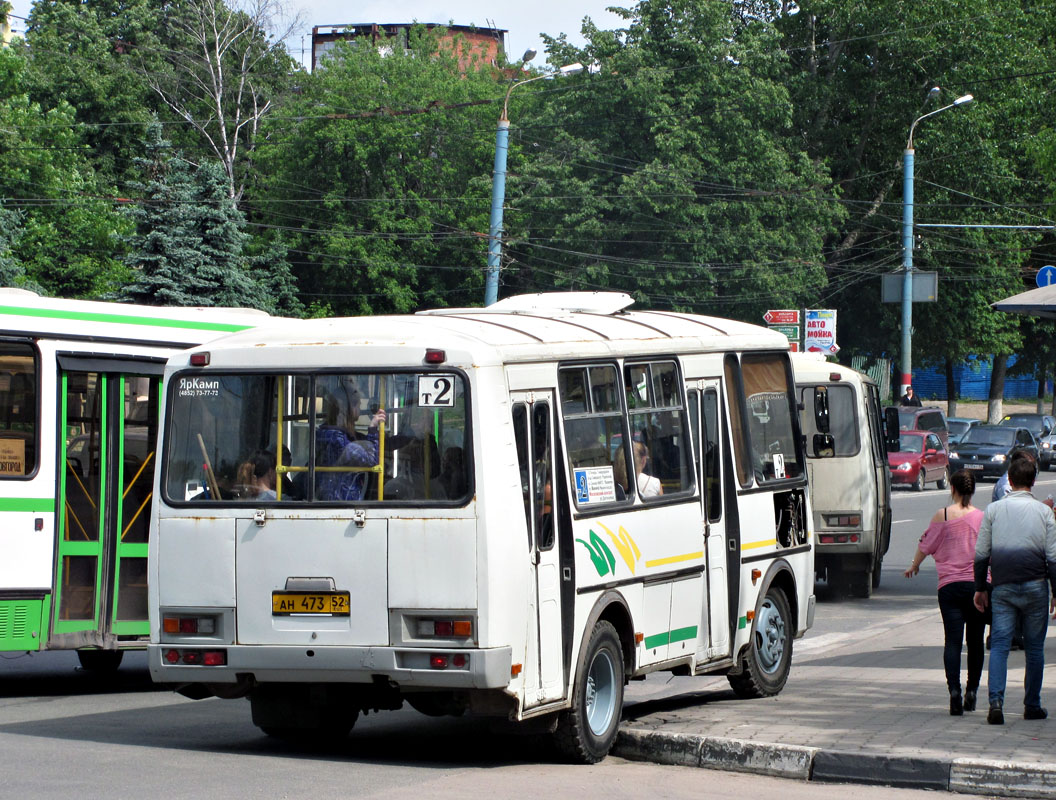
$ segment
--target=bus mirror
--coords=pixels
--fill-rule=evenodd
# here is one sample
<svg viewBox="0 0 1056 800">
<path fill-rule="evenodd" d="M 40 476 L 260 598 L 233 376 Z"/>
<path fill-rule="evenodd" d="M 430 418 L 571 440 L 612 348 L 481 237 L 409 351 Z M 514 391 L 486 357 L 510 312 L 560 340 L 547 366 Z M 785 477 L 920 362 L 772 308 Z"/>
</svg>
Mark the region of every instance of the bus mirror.
<svg viewBox="0 0 1056 800">
<path fill-rule="evenodd" d="M 827 387 L 821 386 L 815 388 L 814 395 L 814 407 L 815 427 L 820 433 L 827 434 L 830 430 L 829 411 L 828 392 Z"/>
<path fill-rule="evenodd" d="M 814 435 L 813 440 L 813 448 L 815 457 L 820 458 L 831 458 L 835 456 L 835 444 L 833 436 L 827 433 L 819 433 Z"/>
<path fill-rule="evenodd" d="M 884 416 L 885 442 L 887 452 L 897 452 L 899 448 L 899 433 L 900 429 L 898 409 L 894 407 L 889 407 L 885 409 Z"/>
</svg>

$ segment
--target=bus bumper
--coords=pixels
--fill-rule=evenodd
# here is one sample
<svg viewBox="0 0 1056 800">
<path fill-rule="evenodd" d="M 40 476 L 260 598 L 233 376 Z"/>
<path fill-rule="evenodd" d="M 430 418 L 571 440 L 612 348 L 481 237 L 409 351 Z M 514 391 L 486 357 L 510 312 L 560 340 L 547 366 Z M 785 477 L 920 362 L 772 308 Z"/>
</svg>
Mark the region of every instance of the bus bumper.
<svg viewBox="0 0 1056 800">
<path fill-rule="evenodd" d="M 244 683 L 248 682 L 373 683 L 379 675 L 403 686 L 426 689 L 505 689 L 511 681 L 512 649 L 508 647 L 477 649 L 438 648 L 258 646 L 220 645 L 188 645 L 182 644 L 152 644 L 148 646 L 148 658 L 152 679 L 160 683 Z M 209 666 L 201 663 L 206 653 L 225 653 L 226 664 Z"/>
</svg>

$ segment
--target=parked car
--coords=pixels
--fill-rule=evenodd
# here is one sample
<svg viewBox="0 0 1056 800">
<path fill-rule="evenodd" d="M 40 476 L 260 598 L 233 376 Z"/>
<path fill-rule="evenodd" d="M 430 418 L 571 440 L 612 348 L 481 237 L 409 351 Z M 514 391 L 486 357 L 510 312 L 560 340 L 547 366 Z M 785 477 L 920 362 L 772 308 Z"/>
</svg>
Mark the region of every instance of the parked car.
<svg viewBox="0 0 1056 800">
<path fill-rule="evenodd" d="M 1048 470 L 1053 462 L 1056 448 L 1056 418 L 1050 415 L 1031 413 L 1014 413 L 1003 417 L 999 424 L 1003 426 L 1024 427 L 1029 429 L 1037 441 L 1039 448 L 1039 455 L 1038 462 L 1041 469 Z"/>
<path fill-rule="evenodd" d="M 965 418 L 949 417 L 947 420 L 949 434 L 948 443 L 951 447 L 958 442 L 970 428 L 978 424 L 982 424 L 982 420 L 974 418 Z"/>
<path fill-rule="evenodd" d="M 949 433 L 945 414 L 940 407 L 897 407 L 900 431 L 928 431 L 936 434 L 942 442 L 944 450 L 948 448 L 948 439 Z"/>
<path fill-rule="evenodd" d="M 935 481 L 939 489 L 947 488 L 949 477 L 949 458 L 946 450 L 937 434 L 925 431 L 904 431 L 899 434 L 899 450 L 888 453 L 888 464 L 893 484 L 911 485 L 918 491 L 922 491 L 927 483 Z"/>
<path fill-rule="evenodd" d="M 1039 450 L 1036 440 L 1030 430 L 1024 427 L 1016 427 L 1000 425 L 975 425 L 967 432 L 949 454 L 950 468 L 954 471 L 965 469 L 973 472 L 978 476 L 999 477 L 1006 471 L 1011 452 L 1015 449 L 1025 449 L 1037 459 Z"/>
</svg>

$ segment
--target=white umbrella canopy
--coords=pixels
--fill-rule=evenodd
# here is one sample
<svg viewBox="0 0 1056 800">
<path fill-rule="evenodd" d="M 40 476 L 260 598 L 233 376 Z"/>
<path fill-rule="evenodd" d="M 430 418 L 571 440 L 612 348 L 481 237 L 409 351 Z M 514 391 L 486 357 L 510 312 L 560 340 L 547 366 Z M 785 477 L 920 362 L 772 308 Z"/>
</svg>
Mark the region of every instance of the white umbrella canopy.
<svg viewBox="0 0 1056 800">
<path fill-rule="evenodd" d="M 1017 294 L 992 304 L 995 310 L 1013 313 L 1017 313 L 1051 319 L 1056 319 L 1056 285 L 1050 285 Z"/>
</svg>

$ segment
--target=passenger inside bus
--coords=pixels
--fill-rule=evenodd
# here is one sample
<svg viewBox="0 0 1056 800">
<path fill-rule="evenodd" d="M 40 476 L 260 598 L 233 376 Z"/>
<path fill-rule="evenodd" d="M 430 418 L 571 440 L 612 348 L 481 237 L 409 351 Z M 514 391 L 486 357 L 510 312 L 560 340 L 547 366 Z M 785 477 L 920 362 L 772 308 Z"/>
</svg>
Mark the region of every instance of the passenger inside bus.
<svg viewBox="0 0 1056 800">
<path fill-rule="evenodd" d="M 325 412 L 327 423 L 316 430 L 316 466 L 333 467 L 370 467 L 378 465 L 379 449 L 379 426 L 386 421 L 386 411 L 379 407 L 371 418 L 366 438 L 359 437 L 354 426 L 360 415 L 361 407 L 361 397 L 357 389 L 352 388 L 346 393 L 333 392 L 327 395 Z M 367 473 L 350 469 L 346 471 L 320 471 L 316 473 L 316 496 L 318 500 L 341 501 L 356 501 L 364 498 Z"/>
<path fill-rule="evenodd" d="M 277 500 L 276 488 L 276 460 L 272 451 L 260 450 L 251 455 L 250 458 L 240 464 L 236 478 L 235 493 L 238 499 L 251 500 Z"/>
<path fill-rule="evenodd" d="M 435 440 L 431 434 L 427 434 L 422 438 L 411 438 L 394 452 L 394 476 L 384 484 L 384 495 L 386 499 L 401 500 L 428 499 L 447 499 L 449 495 L 440 479 L 440 461 Z"/>
</svg>

